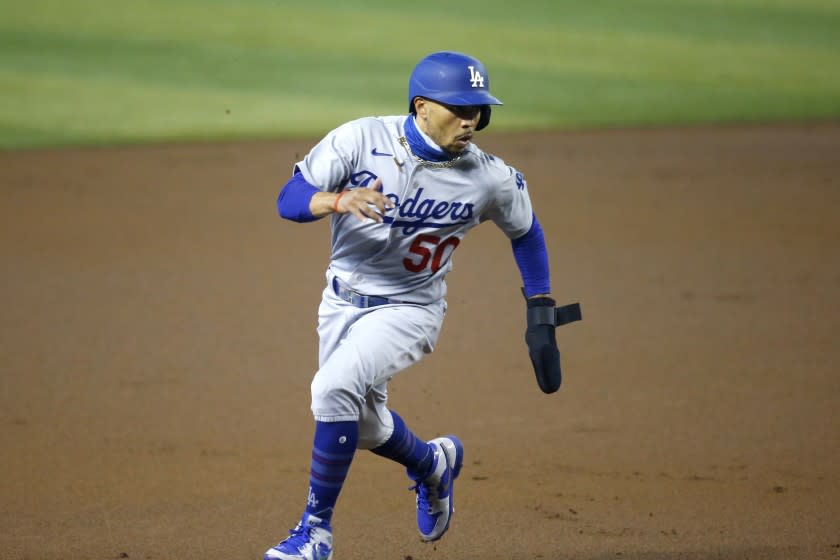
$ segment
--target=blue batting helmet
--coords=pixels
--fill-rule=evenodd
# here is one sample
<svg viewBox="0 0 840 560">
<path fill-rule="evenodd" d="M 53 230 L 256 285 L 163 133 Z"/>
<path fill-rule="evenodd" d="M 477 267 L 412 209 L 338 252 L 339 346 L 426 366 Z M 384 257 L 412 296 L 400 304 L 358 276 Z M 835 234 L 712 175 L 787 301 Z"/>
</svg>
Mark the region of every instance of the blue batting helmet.
<svg viewBox="0 0 840 560">
<path fill-rule="evenodd" d="M 408 90 L 409 112 L 415 113 L 413 100 L 418 96 L 445 104 L 456 106 L 481 106 L 481 116 L 475 130 L 481 130 L 489 124 L 490 116 L 490 105 L 502 105 L 502 102 L 489 93 L 489 78 L 483 64 L 471 56 L 459 52 L 444 51 L 429 54 L 417 64 L 410 77 Z"/>
</svg>

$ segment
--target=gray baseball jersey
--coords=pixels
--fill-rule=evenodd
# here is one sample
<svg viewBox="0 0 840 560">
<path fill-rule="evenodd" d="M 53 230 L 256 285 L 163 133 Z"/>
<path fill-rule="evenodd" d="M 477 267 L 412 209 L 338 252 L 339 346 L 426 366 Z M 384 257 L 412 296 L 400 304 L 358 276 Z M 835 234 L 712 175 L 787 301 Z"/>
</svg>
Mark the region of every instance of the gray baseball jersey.
<svg viewBox="0 0 840 560">
<path fill-rule="evenodd" d="M 455 162 L 431 163 L 417 159 L 406 146 L 404 125 L 407 116 L 365 117 L 349 122 L 328 133 L 297 166 L 306 181 L 324 191 L 339 192 L 345 189 L 369 186 L 377 177 L 382 179 L 382 192 L 393 201 L 395 207 L 387 211 L 381 224 L 369 219 L 361 222 L 351 214 L 335 214 L 332 218 L 332 248 L 330 268 L 339 279 L 360 293 L 396 298 L 415 303 L 430 303 L 444 297 L 446 292 L 445 277 L 452 267 L 452 254 L 469 229 L 490 219 L 511 239 L 524 235 L 531 227 L 533 214 L 526 181 L 521 173 L 471 143 Z"/>
</svg>

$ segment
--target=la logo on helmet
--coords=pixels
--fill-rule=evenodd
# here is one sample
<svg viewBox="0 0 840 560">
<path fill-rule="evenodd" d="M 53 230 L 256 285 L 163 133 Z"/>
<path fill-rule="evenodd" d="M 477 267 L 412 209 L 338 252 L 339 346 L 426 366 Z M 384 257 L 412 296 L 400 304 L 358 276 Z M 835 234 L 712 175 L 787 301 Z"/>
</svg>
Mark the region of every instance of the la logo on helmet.
<svg viewBox="0 0 840 560">
<path fill-rule="evenodd" d="M 479 87 L 484 88 L 484 78 L 479 71 L 476 70 L 474 66 L 470 65 L 468 68 L 470 72 L 471 77 L 470 81 L 473 88 Z"/>
</svg>

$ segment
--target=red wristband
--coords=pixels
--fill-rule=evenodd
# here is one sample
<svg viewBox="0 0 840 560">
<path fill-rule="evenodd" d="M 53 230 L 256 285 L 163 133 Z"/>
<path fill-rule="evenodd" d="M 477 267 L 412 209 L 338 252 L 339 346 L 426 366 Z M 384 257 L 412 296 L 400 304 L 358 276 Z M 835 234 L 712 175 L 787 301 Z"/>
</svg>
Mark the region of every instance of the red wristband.
<svg viewBox="0 0 840 560">
<path fill-rule="evenodd" d="M 335 213 L 338 213 L 338 203 L 341 197 L 349 191 L 344 190 L 335 199 L 332 205 L 332 208 Z"/>
</svg>

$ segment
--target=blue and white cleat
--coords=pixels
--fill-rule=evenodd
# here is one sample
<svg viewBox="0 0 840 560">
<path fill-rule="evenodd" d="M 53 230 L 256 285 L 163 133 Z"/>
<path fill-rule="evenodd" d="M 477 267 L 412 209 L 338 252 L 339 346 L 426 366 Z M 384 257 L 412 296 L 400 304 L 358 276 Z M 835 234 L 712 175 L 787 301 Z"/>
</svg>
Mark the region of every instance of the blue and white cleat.
<svg viewBox="0 0 840 560">
<path fill-rule="evenodd" d="M 426 541 L 434 541 L 440 539 L 448 529 L 454 509 L 453 492 L 454 482 L 460 473 L 463 463 L 464 451 L 463 446 L 459 439 L 452 435 L 434 439 L 427 443 L 435 450 L 431 472 L 424 480 L 416 480 L 416 484 L 412 489 L 416 490 L 417 521 L 421 538 Z"/>
<path fill-rule="evenodd" d="M 303 517 L 297 527 L 289 531 L 290 536 L 266 552 L 263 560 L 331 560 L 333 556 L 332 551 L 333 547 L 332 530 L 328 522 L 307 513 Z"/>
</svg>

